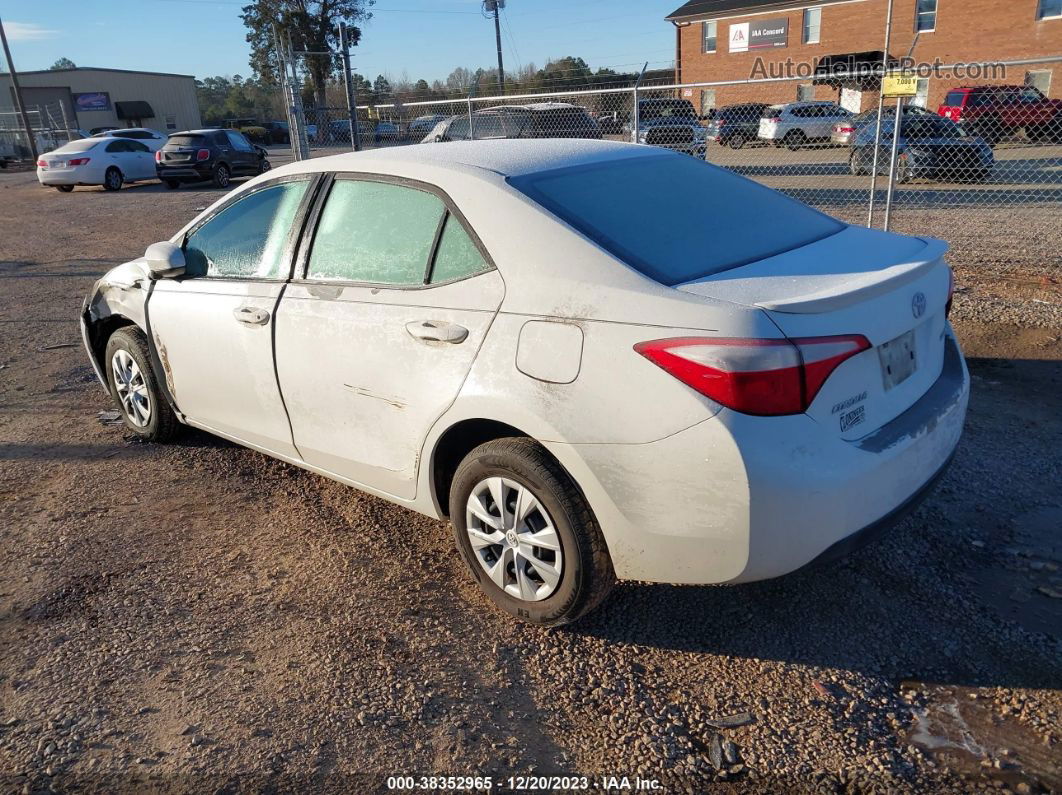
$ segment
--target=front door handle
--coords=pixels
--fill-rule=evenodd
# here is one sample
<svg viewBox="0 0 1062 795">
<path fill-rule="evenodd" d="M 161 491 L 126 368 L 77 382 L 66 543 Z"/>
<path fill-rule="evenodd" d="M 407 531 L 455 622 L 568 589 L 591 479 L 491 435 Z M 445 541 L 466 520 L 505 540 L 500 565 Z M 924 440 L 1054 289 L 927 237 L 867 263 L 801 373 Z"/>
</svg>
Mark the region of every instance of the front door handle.
<svg viewBox="0 0 1062 795">
<path fill-rule="evenodd" d="M 406 324 L 406 331 L 415 338 L 424 341 L 443 342 L 455 344 L 463 342 L 468 336 L 468 329 L 459 325 L 442 321 L 423 320 L 419 321 L 413 321 Z"/>
<path fill-rule="evenodd" d="M 248 325 L 264 325 L 268 322 L 270 315 L 268 311 L 250 306 L 245 306 L 237 308 L 233 311 L 233 315 L 238 322 Z"/>
</svg>

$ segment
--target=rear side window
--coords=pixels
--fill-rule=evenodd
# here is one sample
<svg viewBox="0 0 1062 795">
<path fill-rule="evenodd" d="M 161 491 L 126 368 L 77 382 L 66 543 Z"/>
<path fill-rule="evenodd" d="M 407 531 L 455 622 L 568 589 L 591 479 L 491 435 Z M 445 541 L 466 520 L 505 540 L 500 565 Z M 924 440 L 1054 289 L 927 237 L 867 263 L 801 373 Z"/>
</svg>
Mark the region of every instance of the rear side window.
<svg viewBox="0 0 1062 795">
<path fill-rule="evenodd" d="M 511 185 L 647 277 L 666 285 L 683 284 L 802 246 L 842 231 L 844 224 L 797 201 L 757 183 L 694 158 L 676 154 L 639 156 L 509 178 Z"/>
<path fill-rule="evenodd" d="M 286 276 L 284 251 L 298 208 L 308 183 L 304 181 L 294 181 L 268 187 L 251 193 L 223 209 L 186 237 L 185 246 L 186 274 L 193 276 L 207 276 L 223 278 L 278 279 Z"/>
<path fill-rule="evenodd" d="M 437 196 L 419 189 L 387 183 L 361 180 L 340 179 L 334 183 L 322 212 L 314 238 L 307 268 L 307 278 L 393 285 L 422 285 L 425 281 L 430 253 L 445 207 Z"/>
<path fill-rule="evenodd" d="M 433 265 L 430 282 L 434 284 L 451 281 L 467 277 L 486 270 L 490 267 L 461 223 L 452 215 L 448 214 Z"/>
<path fill-rule="evenodd" d="M 954 91 L 947 94 L 944 101 L 944 105 L 950 107 L 961 107 L 967 95 L 965 92 L 956 92 Z"/>
</svg>

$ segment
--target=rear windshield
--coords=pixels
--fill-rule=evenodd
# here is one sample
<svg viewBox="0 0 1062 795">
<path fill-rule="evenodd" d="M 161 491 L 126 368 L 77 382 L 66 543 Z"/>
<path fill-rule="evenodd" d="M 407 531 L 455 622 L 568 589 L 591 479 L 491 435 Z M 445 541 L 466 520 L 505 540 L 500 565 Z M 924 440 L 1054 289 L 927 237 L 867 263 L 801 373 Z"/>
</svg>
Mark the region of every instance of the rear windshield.
<svg viewBox="0 0 1062 795">
<path fill-rule="evenodd" d="M 65 144 L 53 151 L 60 152 L 81 152 L 86 151 L 101 143 L 101 139 L 79 139 Z"/>
<path fill-rule="evenodd" d="M 202 144 L 204 140 L 204 136 L 197 134 L 176 134 L 170 136 L 167 141 L 166 146 L 197 146 Z"/>
<path fill-rule="evenodd" d="M 673 117 L 687 119 L 696 117 L 692 104 L 687 100 L 660 100 L 644 102 L 639 109 L 640 117 L 644 120 Z"/>
<path fill-rule="evenodd" d="M 843 224 L 799 202 L 752 181 L 691 157 L 674 154 L 635 157 L 536 173 L 508 179 L 513 186 L 643 274 L 660 283 L 671 286 L 692 281 L 814 242 L 843 230 Z"/>
<path fill-rule="evenodd" d="M 761 113 L 761 118 L 773 118 L 781 115 L 784 106 L 778 105 L 774 106 L 769 106 L 763 109 Z"/>
</svg>

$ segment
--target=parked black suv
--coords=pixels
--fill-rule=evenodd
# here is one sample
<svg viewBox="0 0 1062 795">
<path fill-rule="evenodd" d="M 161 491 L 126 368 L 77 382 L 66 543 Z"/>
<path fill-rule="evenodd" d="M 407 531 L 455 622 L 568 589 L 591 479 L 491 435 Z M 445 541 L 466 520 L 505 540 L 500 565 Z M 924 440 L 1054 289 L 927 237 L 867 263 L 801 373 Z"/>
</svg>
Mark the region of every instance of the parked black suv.
<svg viewBox="0 0 1062 795">
<path fill-rule="evenodd" d="M 182 183 L 211 180 L 217 188 L 226 188 L 233 177 L 254 176 L 269 170 L 270 164 L 266 157 L 266 150 L 253 144 L 239 131 L 228 129 L 204 129 L 173 133 L 156 155 L 156 170 L 158 178 L 170 188 L 175 189 Z"/>
<path fill-rule="evenodd" d="M 708 137 L 723 145 L 727 145 L 735 149 L 741 149 L 746 143 L 756 141 L 758 137 L 760 119 L 764 111 L 769 105 L 765 103 L 745 103 L 722 107 L 715 110 L 708 124 Z"/>
</svg>

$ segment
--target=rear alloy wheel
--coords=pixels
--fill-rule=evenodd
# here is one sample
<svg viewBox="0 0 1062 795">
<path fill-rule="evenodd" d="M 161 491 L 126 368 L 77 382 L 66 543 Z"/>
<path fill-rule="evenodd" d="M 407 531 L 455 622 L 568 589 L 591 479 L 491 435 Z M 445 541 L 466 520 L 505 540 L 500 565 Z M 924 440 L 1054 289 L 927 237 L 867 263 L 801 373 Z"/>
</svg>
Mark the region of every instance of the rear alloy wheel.
<svg viewBox="0 0 1062 795">
<path fill-rule="evenodd" d="M 783 139 L 783 144 L 791 151 L 796 151 L 807 145 L 807 137 L 802 131 L 794 130 L 787 133 Z"/>
<path fill-rule="evenodd" d="M 911 172 L 908 161 L 907 153 L 903 153 L 898 156 L 896 165 L 895 180 L 896 184 L 901 184 L 908 183 L 911 179 Z"/>
<path fill-rule="evenodd" d="M 68 193 L 73 191 L 74 187 L 73 185 L 56 185 L 56 189 L 61 192 Z"/>
<path fill-rule="evenodd" d="M 863 176 L 867 174 L 868 168 L 864 157 L 860 150 L 853 150 L 850 155 L 849 160 L 849 167 L 850 173 L 854 176 Z"/>
<path fill-rule="evenodd" d="M 450 493 L 450 513 L 457 544 L 481 589 L 496 605 L 519 619 L 545 626 L 574 622 L 602 601 L 616 579 L 601 531 L 583 496 L 560 465 L 536 441 L 526 438 L 503 438 L 478 446 L 463 460 L 455 473 Z"/>
<path fill-rule="evenodd" d="M 180 188 L 180 181 L 173 179 L 168 179 L 164 181 L 164 183 L 168 189 L 173 190 Z"/>
<path fill-rule="evenodd" d="M 223 163 L 215 167 L 212 176 L 212 181 L 215 186 L 222 189 L 227 188 L 230 183 L 231 178 L 231 174 L 228 166 Z"/>
<path fill-rule="evenodd" d="M 127 427 L 145 441 L 166 442 L 173 438 L 179 430 L 180 423 L 161 391 L 150 364 L 150 356 L 145 336 L 138 328 L 129 326 L 118 329 L 109 339 L 106 346 L 104 363 L 109 389 Z"/>
<path fill-rule="evenodd" d="M 104 189 L 108 191 L 116 191 L 120 190 L 123 184 L 124 180 L 122 173 L 118 168 L 111 166 L 105 173 L 103 185 Z"/>
<path fill-rule="evenodd" d="M 742 149 L 749 139 L 744 133 L 737 133 L 728 140 L 728 145 L 733 149 L 738 150 Z"/>
</svg>

